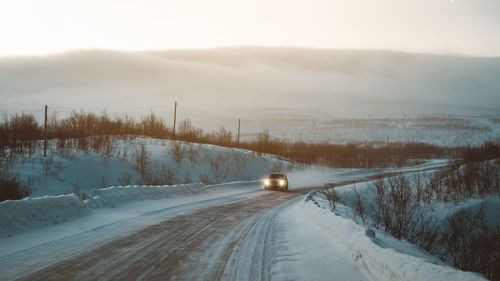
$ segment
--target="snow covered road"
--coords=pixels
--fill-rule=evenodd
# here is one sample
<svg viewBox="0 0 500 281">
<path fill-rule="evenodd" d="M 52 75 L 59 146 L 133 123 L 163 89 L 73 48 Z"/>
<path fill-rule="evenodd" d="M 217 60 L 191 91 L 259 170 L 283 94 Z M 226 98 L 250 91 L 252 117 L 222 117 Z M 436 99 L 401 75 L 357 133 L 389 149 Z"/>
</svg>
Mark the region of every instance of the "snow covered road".
<svg viewBox="0 0 500 281">
<path fill-rule="evenodd" d="M 138 232 L 89 249 L 77 255 L 53 264 L 41 270 L 25 276 L 21 280 L 77 280 L 88 279 L 111 280 L 279 280 L 288 279 L 303 280 L 302 276 L 293 274 L 312 274 L 310 260 L 296 261 L 303 253 L 294 253 L 293 244 L 304 245 L 304 239 L 314 239 L 314 236 L 306 237 L 307 233 L 294 233 L 295 237 L 287 236 L 287 223 L 299 223 L 286 217 L 286 210 L 300 199 L 302 195 L 315 188 L 303 188 L 286 193 L 280 192 L 266 192 L 267 194 L 239 202 L 220 205 L 176 216 L 145 228 Z M 369 279 L 353 264 L 350 256 L 338 257 L 339 261 L 330 264 L 339 268 L 326 267 L 317 264 L 323 271 L 317 273 L 329 278 L 331 272 L 343 272 L 341 280 L 360 280 Z M 292 263 L 295 271 L 290 271 L 288 263 Z M 315 253 L 305 253 L 306 257 Z M 332 280 L 320 278 L 315 280 Z"/>
<path fill-rule="evenodd" d="M 388 275 L 378 272 L 374 274 L 361 258 L 359 250 L 354 251 L 338 240 L 330 229 L 325 230 L 321 223 L 317 222 L 324 214 L 304 208 L 304 194 L 322 187 L 321 182 L 333 183 L 338 186 L 372 179 L 383 170 L 346 170 L 320 177 L 321 172 L 301 176 L 290 174 L 290 179 L 296 183 L 289 192 L 263 191 L 257 182 L 222 185 L 212 188 L 209 192 L 174 198 L 133 202 L 114 208 L 91 210 L 91 216 L 0 240 L 0 280 L 216 280 L 387 280 Z M 443 164 L 436 163 L 416 169 L 431 169 Z M 310 201 L 307 206 L 317 209 Z M 317 183 L 307 177 L 316 178 Z M 327 217 L 335 217 L 331 212 Z M 328 228 L 335 224 L 329 223 Z M 437 271 L 442 272 L 441 266 Z"/>
</svg>

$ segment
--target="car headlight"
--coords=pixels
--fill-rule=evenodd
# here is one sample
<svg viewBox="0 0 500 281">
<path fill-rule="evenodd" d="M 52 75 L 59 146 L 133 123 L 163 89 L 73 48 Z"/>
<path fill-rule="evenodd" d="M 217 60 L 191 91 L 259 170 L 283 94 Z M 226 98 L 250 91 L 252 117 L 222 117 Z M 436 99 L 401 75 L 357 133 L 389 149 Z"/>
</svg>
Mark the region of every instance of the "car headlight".
<svg viewBox="0 0 500 281">
<path fill-rule="evenodd" d="M 267 187 L 267 185 L 270 185 L 270 180 L 266 179 L 265 181 L 264 179 L 264 183 Z"/>
<path fill-rule="evenodd" d="M 284 186 L 285 184 L 285 180 L 281 179 L 279 182 L 280 187 L 281 186 Z"/>
</svg>

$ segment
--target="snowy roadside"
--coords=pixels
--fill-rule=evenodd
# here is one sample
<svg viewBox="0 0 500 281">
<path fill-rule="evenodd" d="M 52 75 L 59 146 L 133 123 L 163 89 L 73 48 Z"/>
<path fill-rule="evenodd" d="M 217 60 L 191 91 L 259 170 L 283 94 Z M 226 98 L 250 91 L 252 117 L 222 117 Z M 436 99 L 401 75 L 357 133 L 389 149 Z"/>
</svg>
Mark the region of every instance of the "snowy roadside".
<svg viewBox="0 0 500 281">
<path fill-rule="evenodd" d="M 88 227 L 84 227 L 81 231 L 86 231 L 92 228 L 117 222 L 133 216 L 140 216 L 146 213 L 188 203 L 217 199 L 261 191 L 260 181 L 248 181 L 246 182 L 235 182 L 215 185 L 191 184 L 168 186 L 136 186 L 114 187 L 103 189 L 96 189 L 88 200 L 81 201 L 74 195 L 47 196 L 36 198 L 28 198 L 21 200 L 0 202 L 0 246 L 4 244 L 3 242 L 21 234 L 55 226 L 61 226 L 73 223 L 80 226 L 83 220 L 91 222 Z M 317 186 L 337 181 L 356 179 L 390 171 L 382 169 L 334 169 L 310 167 L 288 173 L 290 184 L 290 189 Z M 419 166 L 404 168 L 405 171 L 434 168 L 444 165 L 447 161 L 435 160 Z"/>
<path fill-rule="evenodd" d="M 329 209 L 316 201 L 313 192 L 303 200 L 288 210 L 287 217 L 293 217 L 294 223 L 304 229 L 309 229 L 316 232 L 317 239 L 309 239 L 307 247 L 314 249 L 322 249 L 321 254 L 323 263 L 338 260 L 339 253 L 349 256 L 364 270 L 366 275 L 376 280 L 453 280 L 457 281 L 464 280 L 486 280 L 480 274 L 461 271 L 445 264 L 438 259 L 409 243 L 395 239 L 376 230 L 375 237 L 363 227 L 351 220 L 337 215 Z M 328 250 L 335 249 L 335 251 Z"/>
<path fill-rule="evenodd" d="M 208 186 L 197 184 L 158 187 L 144 186 L 115 187 L 96 191 L 88 201 L 80 201 L 75 195 L 50 196 L 14 201 L 0 202 L 0 249 L 0 272 L 5 276 L 18 274 L 20 265 L 36 269 L 58 261 L 70 258 L 79 253 L 93 249 L 110 241 L 130 234 L 173 217 L 206 208 L 246 200 L 266 193 L 261 187 L 260 180 L 249 182 L 237 182 Z M 364 178 L 388 171 L 379 169 L 348 169 L 338 170 L 314 168 L 289 173 L 290 189 L 316 186 L 337 181 Z M 43 260 L 31 258 L 35 256 L 44 256 Z M 422 168 L 412 167 L 417 170 Z M 443 165 L 436 163 L 432 165 Z"/>
<path fill-rule="evenodd" d="M 0 257 L 15 252 L 87 232 L 96 232 L 94 236 L 101 236 L 102 240 L 110 239 L 115 235 L 124 235 L 173 216 L 190 211 L 217 205 L 231 203 L 263 194 L 260 182 L 252 182 L 238 182 L 209 186 L 199 184 L 157 187 L 143 186 L 117 187 L 101 190 L 92 199 L 81 202 L 75 195 L 50 196 L 14 201 L 8 201 L 0 203 L 0 237 Z M 109 227 L 110 235 L 97 233 Z"/>
</svg>

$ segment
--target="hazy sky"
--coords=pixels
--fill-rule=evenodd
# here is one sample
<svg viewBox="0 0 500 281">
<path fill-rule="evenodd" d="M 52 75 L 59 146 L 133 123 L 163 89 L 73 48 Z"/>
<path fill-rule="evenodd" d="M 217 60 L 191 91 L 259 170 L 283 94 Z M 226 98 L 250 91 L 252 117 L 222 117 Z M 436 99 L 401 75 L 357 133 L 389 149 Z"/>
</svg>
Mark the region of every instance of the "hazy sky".
<svg viewBox="0 0 500 281">
<path fill-rule="evenodd" d="M 11 0 L 0 0 L 0 56 L 24 54 L 43 54 L 83 48 L 97 48 L 129 50 L 185 48 L 198 48 L 239 45 L 273 45 L 306 47 L 384 49 L 439 53 L 453 53 L 483 56 L 500 56 L 500 0 L 277 0 L 254 0 L 248 1 L 230 0 Z"/>
</svg>

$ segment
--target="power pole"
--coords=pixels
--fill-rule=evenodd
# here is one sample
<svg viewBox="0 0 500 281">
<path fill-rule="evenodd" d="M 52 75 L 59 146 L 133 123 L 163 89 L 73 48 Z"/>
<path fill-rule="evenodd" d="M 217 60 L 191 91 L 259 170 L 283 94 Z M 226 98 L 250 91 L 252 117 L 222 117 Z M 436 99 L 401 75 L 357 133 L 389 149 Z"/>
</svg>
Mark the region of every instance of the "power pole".
<svg viewBox="0 0 500 281">
<path fill-rule="evenodd" d="M 238 119 L 238 127 L 237 140 L 237 144 L 239 144 L 240 140 L 240 129 L 241 119 Z"/>
<path fill-rule="evenodd" d="M 46 157 L 47 149 L 47 115 L 48 107 L 49 106 L 45 105 L 44 123 L 44 157 Z"/>
<path fill-rule="evenodd" d="M 176 137 L 176 116 L 177 102 L 175 102 L 174 109 L 174 115 L 173 130 L 173 138 L 175 141 Z"/>
</svg>

